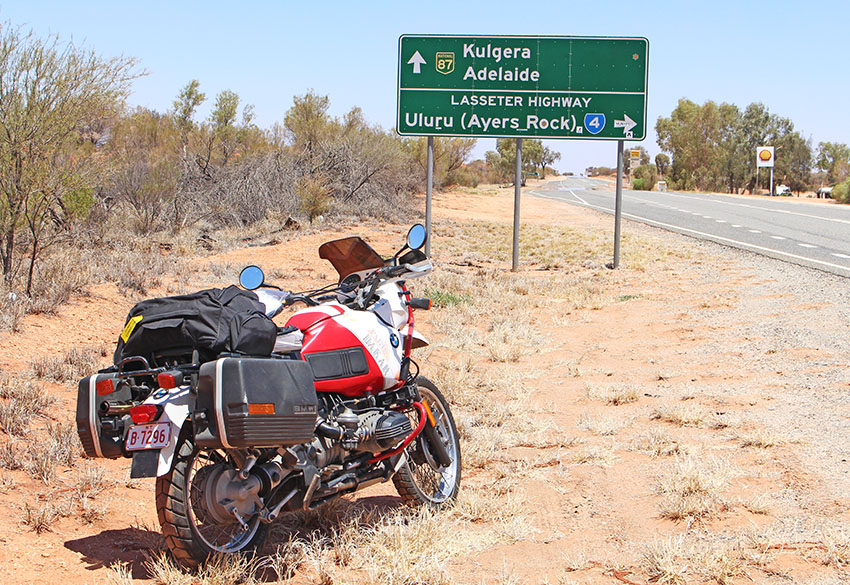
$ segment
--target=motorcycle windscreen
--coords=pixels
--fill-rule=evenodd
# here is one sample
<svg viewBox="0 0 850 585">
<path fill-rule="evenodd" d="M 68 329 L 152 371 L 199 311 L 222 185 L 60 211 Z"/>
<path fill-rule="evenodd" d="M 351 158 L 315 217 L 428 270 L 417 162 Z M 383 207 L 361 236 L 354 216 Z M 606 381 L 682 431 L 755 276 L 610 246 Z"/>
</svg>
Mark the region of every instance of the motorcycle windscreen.
<svg viewBox="0 0 850 585">
<path fill-rule="evenodd" d="M 319 248 L 319 254 L 320 258 L 328 260 L 337 271 L 341 280 L 353 273 L 375 269 L 385 266 L 385 260 L 361 238 L 354 236 L 324 243 Z"/>
</svg>

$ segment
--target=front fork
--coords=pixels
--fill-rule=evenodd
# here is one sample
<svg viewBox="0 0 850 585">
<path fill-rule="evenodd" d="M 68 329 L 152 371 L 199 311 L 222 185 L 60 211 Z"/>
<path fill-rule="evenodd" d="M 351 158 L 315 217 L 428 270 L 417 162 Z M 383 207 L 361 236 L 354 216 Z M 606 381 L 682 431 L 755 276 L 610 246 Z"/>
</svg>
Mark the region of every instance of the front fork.
<svg viewBox="0 0 850 585">
<path fill-rule="evenodd" d="M 421 447 L 429 450 L 436 462 L 442 467 L 447 467 L 452 464 L 452 459 L 439 435 L 436 428 L 437 422 L 427 401 L 422 399 L 422 403 L 425 409 L 426 415 L 426 421 L 420 437 L 422 437 Z"/>
</svg>

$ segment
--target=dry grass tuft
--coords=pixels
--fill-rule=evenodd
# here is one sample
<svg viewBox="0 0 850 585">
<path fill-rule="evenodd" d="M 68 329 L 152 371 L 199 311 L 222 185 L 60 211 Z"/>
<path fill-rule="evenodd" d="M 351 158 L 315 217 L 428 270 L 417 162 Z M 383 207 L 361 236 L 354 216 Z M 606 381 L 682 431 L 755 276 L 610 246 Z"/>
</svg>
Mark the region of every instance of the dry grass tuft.
<svg viewBox="0 0 850 585">
<path fill-rule="evenodd" d="M 71 423 L 65 424 L 48 424 L 46 436 L 41 433 L 37 434 L 26 444 L 24 469 L 32 476 L 48 484 L 54 479 L 57 466 L 72 467 L 81 449 L 75 426 Z"/>
<path fill-rule="evenodd" d="M 130 563 L 117 561 L 108 566 L 108 569 L 106 577 L 108 585 L 133 585 L 132 569 Z"/>
<path fill-rule="evenodd" d="M 685 577 L 687 569 L 686 559 L 689 554 L 683 537 L 677 536 L 657 541 L 651 545 L 647 546 L 642 554 L 641 565 L 647 573 L 650 581 L 659 585 L 681 585 L 686 583 Z"/>
<path fill-rule="evenodd" d="M 671 405 L 663 405 L 654 409 L 650 415 L 651 420 L 659 420 L 680 426 L 709 428 L 717 430 L 735 426 L 739 422 L 729 415 L 716 413 L 710 411 L 700 404 L 688 402 Z"/>
<path fill-rule="evenodd" d="M 86 462 L 82 467 L 76 471 L 72 486 L 74 495 L 80 500 L 95 497 L 105 491 L 109 485 L 105 477 L 105 469 L 99 465 L 92 462 Z"/>
<path fill-rule="evenodd" d="M 659 480 L 656 492 L 663 497 L 660 505 L 661 516 L 673 520 L 698 520 L 711 517 L 728 507 L 721 493 L 734 471 L 728 462 L 715 458 L 698 459 L 691 456 L 682 458 L 677 458 L 669 472 Z"/>
<path fill-rule="evenodd" d="M 736 437 L 741 443 L 741 447 L 752 447 L 766 449 L 782 445 L 784 442 L 779 435 L 769 430 L 763 429 L 759 429 L 751 432 L 740 434 Z"/>
<path fill-rule="evenodd" d="M 730 585 L 734 578 L 746 575 L 746 568 L 750 560 L 740 538 L 719 540 L 713 538 L 695 541 L 684 536 L 673 536 L 666 539 L 660 540 L 646 547 L 642 555 L 641 564 L 648 575 L 650 582 L 671 585 L 680 585 L 693 581 L 691 574 L 722 585 Z"/>
<path fill-rule="evenodd" d="M 746 575 L 746 567 L 748 563 L 748 556 L 739 539 L 731 542 L 710 543 L 697 549 L 693 557 L 694 571 L 704 577 L 710 579 L 722 585 L 729 585 L 734 578 Z"/>
<path fill-rule="evenodd" d="M 49 502 L 40 504 L 37 506 L 31 506 L 29 502 L 24 502 L 22 522 L 38 534 L 51 530 L 51 527 L 55 520 L 59 517 L 59 513 L 53 504 Z"/>
<path fill-rule="evenodd" d="M 21 436 L 25 434 L 33 417 L 37 416 L 53 402 L 53 398 L 37 383 L 33 381 L 3 376 L 0 380 L 0 398 L 5 399 L 0 405 L 0 429 L 9 434 Z"/>
<path fill-rule="evenodd" d="M 630 445 L 630 450 L 646 453 L 653 457 L 657 457 L 681 454 L 684 454 L 684 448 L 679 442 L 660 430 L 653 430 L 645 434 L 639 436 L 632 441 Z"/>
<path fill-rule="evenodd" d="M 87 348 L 80 349 L 74 348 L 61 357 L 55 356 L 46 356 L 33 360 L 31 365 L 36 378 L 62 382 L 75 381 L 96 371 L 101 361 L 106 355 L 106 347 L 98 349 Z"/>
<path fill-rule="evenodd" d="M 614 444 L 606 446 L 587 446 L 573 457 L 572 462 L 576 464 L 583 464 L 598 465 L 604 467 L 608 467 L 614 464 L 618 458 L 616 454 Z"/>
<path fill-rule="evenodd" d="M 5 473 L 0 474 L 0 491 L 7 492 L 15 487 L 15 482 L 12 476 Z"/>
<path fill-rule="evenodd" d="M 820 560 L 825 565 L 832 567 L 846 569 L 850 564 L 850 531 L 843 527 L 839 528 L 831 527 L 822 531 L 820 535 L 820 540 L 823 546 L 822 556 Z"/>
<path fill-rule="evenodd" d="M 0 446 L 0 468 L 11 470 L 23 469 L 25 464 L 25 460 L 19 447 L 18 448 L 19 442 L 14 440 L 8 440 Z"/>
<path fill-rule="evenodd" d="M 253 585 L 260 582 L 259 575 L 265 563 L 257 559 L 251 559 L 239 554 L 221 555 L 212 555 L 194 574 L 181 568 L 164 551 L 152 555 L 145 561 L 144 565 L 148 573 L 155 581 L 164 585 L 229 585 L 238 584 Z"/>
<path fill-rule="evenodd" d="M 586 391 L 588 399 L 597 401 L 601 401 L 611 405 L 618 406 L 633 403 L 638 401 L 640 396 L 640 391 L 635 386 L 627 384 L 609 385 L 601 385 L 588 383 L 586 386 Z"/>
<path fill-rule="evenodd" d="M 625 426 L 626 422 L 614 417 L 603 417 L 596 419 L 591 419 L 586 413 L 578 421 L 577 426 L 582 429 L 590 432 L 598 436 L 612 436 L 616 434 Z"/>
</svg>

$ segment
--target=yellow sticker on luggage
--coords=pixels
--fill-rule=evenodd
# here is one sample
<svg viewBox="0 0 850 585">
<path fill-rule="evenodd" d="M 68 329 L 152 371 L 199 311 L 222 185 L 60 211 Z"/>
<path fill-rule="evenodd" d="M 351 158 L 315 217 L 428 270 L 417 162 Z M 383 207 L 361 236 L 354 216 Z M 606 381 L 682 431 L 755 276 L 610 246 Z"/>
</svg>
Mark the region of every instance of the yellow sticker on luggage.
<svg viewBox="0 0 850 585">
<path fill-rule="evenodd" d="M 125 327 L 120 336 L 123 341 L 127 343 L 130 336 L 137 324 L 143 320 L 143 315 L 138 315 L 129 319 Z"/>
</svg>

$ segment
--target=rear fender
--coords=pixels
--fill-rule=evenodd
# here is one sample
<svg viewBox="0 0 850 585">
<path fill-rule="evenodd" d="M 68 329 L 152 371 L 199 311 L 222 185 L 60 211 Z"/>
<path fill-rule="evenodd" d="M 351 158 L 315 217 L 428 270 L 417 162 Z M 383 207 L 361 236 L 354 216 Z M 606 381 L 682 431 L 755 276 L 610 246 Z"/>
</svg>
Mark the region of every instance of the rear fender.
<svg viewBox="0 0 850 585">
<path fill-rule="evenodd" d="M 168 445 L 159 451 L 156 474 L 159 477 L 169 472 L 183 426 L 187 423 L 190 411 L 195 402 L 195 398 L 188 385 L 168 390 L 162 388 L 154 392 L 145 400 L 143 404 L 154 404 L 162 407 L 162 414 L 156 422 L 169 422 L 171 431 Z"/>
</svg>

